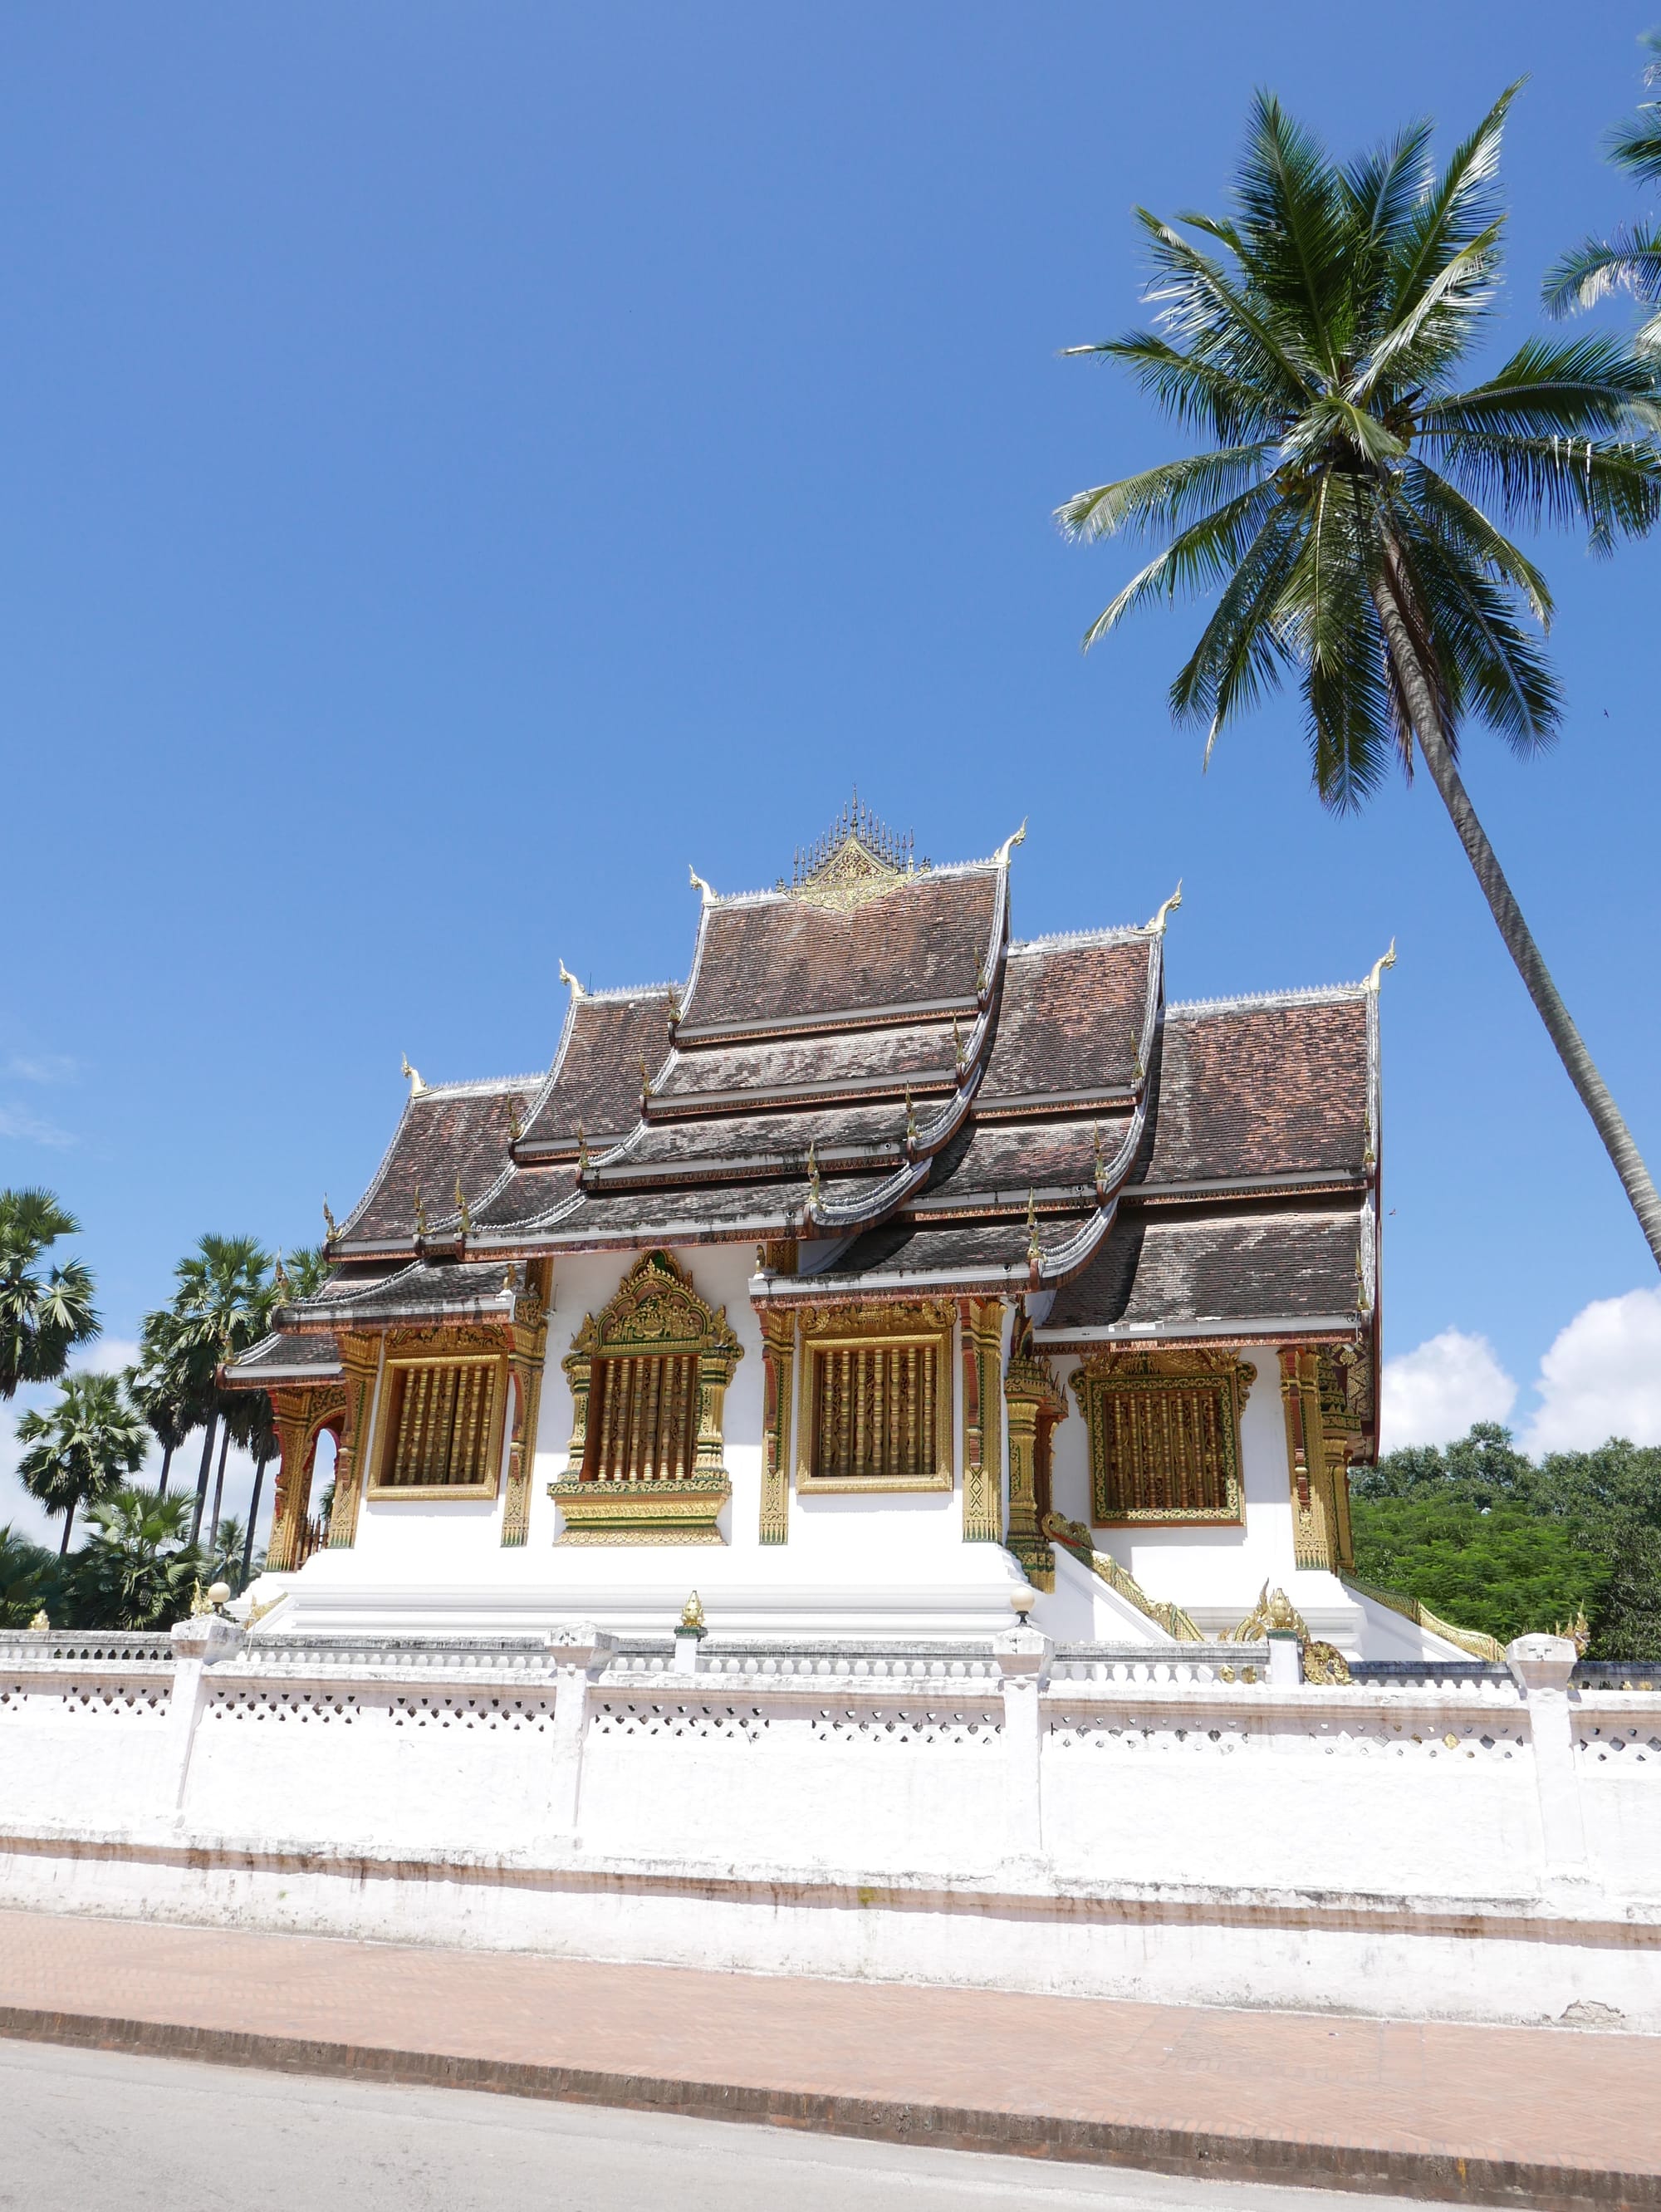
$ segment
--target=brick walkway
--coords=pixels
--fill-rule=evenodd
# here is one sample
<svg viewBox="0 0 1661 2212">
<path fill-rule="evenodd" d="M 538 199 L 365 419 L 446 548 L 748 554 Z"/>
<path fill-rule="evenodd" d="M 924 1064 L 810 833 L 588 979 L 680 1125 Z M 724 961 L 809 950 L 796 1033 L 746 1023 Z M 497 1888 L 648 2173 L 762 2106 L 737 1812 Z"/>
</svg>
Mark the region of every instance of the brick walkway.
<svg viewBox="0 0 1661 2212">
<path fill-rule="evenodd" d="M 1415 2024 L 717 1973 L 0 1911 L 0 2031 L 52 2039 L 119 2045 L 328 2072 L 356 2072 L 827 2126 L 839 2130 L 1269 2179 L 1336 2181 L 1476 2201 L 1661 2205 L 1661 2039 L 1595 2032 Z"/>
</svg>

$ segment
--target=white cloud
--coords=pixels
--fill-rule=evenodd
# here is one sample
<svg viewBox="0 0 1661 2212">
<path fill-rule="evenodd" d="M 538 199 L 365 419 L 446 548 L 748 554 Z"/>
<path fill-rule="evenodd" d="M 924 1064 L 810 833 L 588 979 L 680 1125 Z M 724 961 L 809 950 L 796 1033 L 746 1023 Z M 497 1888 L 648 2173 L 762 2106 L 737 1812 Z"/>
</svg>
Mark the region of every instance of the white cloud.
<svg viewBox="0 0 1661 2212">
<path fill-rule="evenodd" d="M 1561 1331 L 1543 1358 L 1536 1384 L 1540 1401 L 1523 1441 L 1531 1453 L 1591 1448 L 1616 1435 L 1640 1444 L 1661 1444 L 1661 1289 L 1642 1289 L 1589 1304 Z"/>
<path fill-rule="evenodd" d="M 0 1137 L 18 1142 L 33 1143 L 56 1148 L 68 1148 L 78 1142 L 75 1136 L 58 1125 L 25 1110 L 0 1104 Z"/>
<path fill-rule="evenodd" d="M 69 1055 L 56 1054 L 12 1054 L 6 1060 L 4 1073 L 14 1079 L 39 1084 L 50 1084 L 73 1081 L 78 1071 L 78 1063 Z"/>
<path fill-rule="evenodd" d="M 1485 1337 L 1448 1328 L 1409 1352 L 1386 1361 L 1382 1375 L 1381 1449 L 1387 1451 L 1409 1444 L 1442 1444 L 1464 1435 L 1475 1421 L 1506 1421 L 1517 1396 L 1517 1387 Z"/>
</svg>

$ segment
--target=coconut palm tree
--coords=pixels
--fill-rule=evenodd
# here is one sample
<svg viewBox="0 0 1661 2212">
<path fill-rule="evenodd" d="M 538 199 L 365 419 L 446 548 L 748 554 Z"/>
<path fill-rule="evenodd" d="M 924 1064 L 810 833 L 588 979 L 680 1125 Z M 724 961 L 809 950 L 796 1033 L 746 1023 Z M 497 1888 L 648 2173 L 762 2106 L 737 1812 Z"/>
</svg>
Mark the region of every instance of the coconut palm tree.
<svg viewBox="0 0 1661 2212">
<path fill-rule="evenodd" d="M 1211 592 L 1217 603 L 1169 694 L 1174 717 L 1205 726 L 1207 756 L 1225 726 L 1296 672 L 1317 792 L 1336 811 L 1359 806 L 1397 762 L 1409 777 L 1421 757 L 1453 822 L 1509 952 L 1603 1140 L 1661 1266 L 1661 1198 L 1548 971 L 1467 793 L 1459 766 L 1461 728 L 1479 720 L 1525 758 L 1551 740 L 1561 715 L 1559 688 L 1526 616 L 1544 628 L 1553 606 L 1544 576 L 1502 528 L 1549 521 L 1583 525 L 1598 553 L 1661 520 L 1661 414 L 1653 367 L 1610 337 L 1525 342 L 1494 374 L 1464 385 L 1465 360 L 1495 307 L 1504 217 L 1494 185 L 1508 92 L 1437 174 L 1423 123 L 1370 155 L 1342 167 L 1267 94 L 1258 96 L 1229 215 L 1184 216 L 1180 229 L 1142 210 L 1161 328 L 1069 350 L 1122 363 L 1179 423 L 1215 441 L 1209 448 L 1081 492 L 1058 510 L 1064 530 L 1080 540 L 1141 530 L 1164 542 L 1086 634 L 1087 648 L 1109 635 L 1134 607 Z"/>
<path fill-rule="evenodd" d="M 76 1373 L 60 1381 L 57 1403 L 45 1412 L 27 1411 L 18 1419 L 16 1434 L 24 1448 L 16 1469 L 24 1488 L 49 1511 L 64 1516 L 59 1559 L 66 1555 L 75 1510 L 82 1500 L 101 1501 L 141 1467 L 149 1448 L 149 1431 L 141 1414 L 125 1401 L 118 1376 Z"/>
<path fill-rule="evenodd" d="M 1626 291 L 1651 311 L 1636 332 L 1635 344 L 1646 352 L 1661 351 L 1661 228 L 1652 219 L 1626 227 L 1604 241 L 1590 236 L 1561 258 L 1543 280 L 1543 295 L 1548 313 L 1561 317 L 1591 306 L 1616 291 Z M 1661 183 L 1661 101 L 1640 102 L 1634 119 L 1612 130 L 1605 142 L 1609 159 L 1640 184 Z M 1646 84 L 1661 83 L 1661 32 L 1650 31 L 1639 41 L 1653 57 L 1643 73 Z"/>
<path fill-rule="evenodd" d="M 41 1268 L 40 1261 L 60 1238 L 78 1233 L 80 1224 L 52 1193 L 41 1188 L 0 1189 L 0 1400 L 10 1400 L 21 1383 L 56 1380 L 64 1371 L 73 1349 L 99 1334 L 100 1321 L 93 1304 L 94 1287 L 90 1273 L 80 1261 L 69 1260 Z"/>
<path fill-rule="evenodd" d="M 272 1258 L 253 1237 L 225 1237 L 209 1234 L 174 1269 L 178 1287 L 170 1310 L 179 1328 L 179 1341 L 212 1373 L 246 1351 L 265 1333 L 276 1293 L 268 1273 Z M 216 1393 L 207 1413 L 191 1532 L 192 1544 L 199 1534 L 207 1498 L 215 1425 L 227 1409 Z M 227 1424 L 221 1441 L 219 1474 L 221 1486 L 231 1431 Z"/>
<path fill-rule="evenodd" d="M 213 1580 L 207 1559 L 185 1537 L 191 1500 L 184 1493 L 168 1498 L 144 1488 L 120 1488 L 89 1509 L 92 1533 L 71 1560 L 70 1601 L 80 1626 L 139 1629 L 168 1626 L 188 1613 L 196 1584 Z"/>
</svg>

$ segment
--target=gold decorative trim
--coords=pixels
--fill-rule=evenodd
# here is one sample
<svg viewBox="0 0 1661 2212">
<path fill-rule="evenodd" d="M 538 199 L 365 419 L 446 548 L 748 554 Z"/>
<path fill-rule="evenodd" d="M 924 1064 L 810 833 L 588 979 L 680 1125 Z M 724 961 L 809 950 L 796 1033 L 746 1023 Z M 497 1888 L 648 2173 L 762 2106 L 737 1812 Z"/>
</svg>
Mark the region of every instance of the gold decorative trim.
<svg viewBox="0 0 1661 2212">
<path fill-rule="evenodd" d="M 382 1375 L 379 1409 L 367 1494 L 373 1501 L 494 1500 L 499 1493 L 508 1381 L 508 1357 L 499 1332 L 481 1328 L 434 1328 L 389 1334 Z M 477 1449 L 466 1453 L 482 1472 L 466 1481 L 397 1482 L 388 1478 L 410 1406 L 409 1392 L 418 1377 L 451 1371 L 464 1376 L 482 1375 L 488 1396 L 478 1410 Z"/>
<path fill-rule="evenodd" d="M 795 1364 L 795 1316 L 769 1310 L 761 1314 L 764 1366 L 763 1457 L 759 1540 L 765 1545 L 780 1545 L 789 1540 L 790 1453 Z"/>
<path fill-rule="evenodd" d="M 962 1540 L 999 1543 L 1003 1539 L 1002 1425 L 1001 1379 L 1003 1306 L 999 1299 L 965 1299 L 961 1306 L 964 1437 Z"/>
<path fill-rule="evenodd" d="M 337 1441 L 334 1503 L 330 1512 L 328 1548 L 350 1548 L 354 1546 L 363 1486 L 363 1464 L 371 1447 L 371 1425 L 380 1358 L 380 1340 L 377 1336 L 343 1331 L 336 1339 L 344 1376 L 345 1407 L 343 1425 Z"/>
<path fill-rule="evenodd" d="M 1234 1629 L 1222 1632 L 1217 1641 L 1234 1643 L 1260 1642 L 1273 1632 L 1295 1635 L 1300 1647 L 1302 1678 L 1306 1684 L 1342 1685 L 1351 1681 L 1348 1662 L 1335 1645 L 1312 1637 L 1306 1623 L 1282 1589 L 1271 1589 L 1266 1580 L 1256 1606 Z"/>
<path fill-rule="evenodd" d="M 1288 1346 L 1278 1354 L 1288 1456 L 1289 1493 L 1294 1514 L 1294 1558 L 1299 1568 L 1335 1572 L 1339 1565 L 1338 1516 L 1333 1468 L 1329 1464 L 1322 1406 L 1321 1355 L 1318 1349 Z"/>
<path fill-rule="evenodd" d="M 566 1517 L 559 1543 L 720 1541 L 715 1517 L 731 1488 L 723 1462 L 723 1413 L 725 1391 L 743 1349 L 722 1309 L 712 1309 L 669 1252 L 655 1250 L 641 1255 L 601 1314 L 586 1316 L 561 1363 L 573 1390 L 573 1419 L 567 1476 L 548 1486 Z M 597 1434 L 589 1425 L 591 1397 L 599 1369 L 601 1413 L 604 1415 L 607 1363 L 614 1361 L 628 1377 L 629 1435 L 610 1434 L 613 1466 L 620 1456 L 633 1465 L 641 1443 L 652 1459 L 661 1435 L 666 1458 L 672 1430 L 681 1453 L 691 1443 L 691 1465 L 677 1460 L 673 1474 L 602 1474 L 597 1456 L 607 1444 L 608 1416 Z M 669 1389 L 659 1395 L 658 1364 L 671 1370 Z"/>
<path fill-rule="evenodd" d="M 1414 1597 L 1365 1582 L 1346 1573 L 1339 1577 L 1344 1587 L 1383 1606 L 1431 1633 L 1442 1637 L 1472 1656 L 1491 1663 L 1505 1663 L 1505 1650 L 1499 1641 L 1485 1632 L 1461 1628 L 1445 1621 Z"/>
<path fill-rule="evenodd" d="M 1018 1320 L 1002 1383 L 1009 1433 L 1009 1524 L 1005 1545 L 1034 1586 L 1048 1592 L 1054 1588 L 1054 1557 L 1041 1525 L 1050 1513 L 1050 1449 L 1053 1429 L 1068 1412 L 1064 1392 L 1047 1363 L 1034 1349 L 1031 1322 L 1022 1312 Z"/>
<path fill-rule="evenodd" d="M 1161 1603 L 1150 1600 L 1139 1583 L 1112 1555 L 1094 1548 L 1092 1529 L 1086 1524 L 1053 1513 L 1046 1515 L 1042 1524 L 1044 1533 L 1059 1543 L 1092 1572 L 1158 1626 L 1179 1642 L 1203 1642 L 1208 1639 L 1186 1612 L 1173 1603 Z"/>
<path fill-rule="evenodd" d="M 542 1385 L 546 1363 L 547 1316 L 553 1262 L 539 1259 L 528 1267 L 528 1295 L 519 1301 L 519 1309 L 526 1316 L 526 1325 L 515 1324 L 511 1331 L 510 1380 L 515 1416 L 510 1438 L 501 1544 L 504 1548 L 522 1547 L 528 1540 L 531 1477 L 536 1445 Z"/>
<path fill-rule="evenodd" d="M 1239 1421 L 1257 1370 L 1230 1348 L 1101 1352 L 1087 1359 L 1070 1379 L 1088 1431 L 1093 1522 L 1097 1526 L 1240 1526 L 1246 1520 Z M 1125 1502 L 1137 1485 L 1180 1492 L 1208 1487 L 1217 1492 L 1216 1503 L 1135 1505 Z M 1115 1443 L 1133 1461 L 1126 1480 L 1118 1475 L 1112 1455 Z M 1133 1401 L 1127 1420 L 1111 1419 L 1121 1400 Z M 1137 1401 L 1143 1401 L 1143 1419 L 1137 1419 Z"/>
<path fill-rule="evenodd" d="M 848 1303 L 808 1309 L 802 1316 L 802 1403 L 797 1429 L 797 1490 L 804 1494 L 950 1491 L 954 1483 L 951 1361 L 954 1309 L 948 1302 L 931 1301 L 913 1304 L 859 1305 Z M 842 1407 L 850 1473 L 829 1475 L 815 1470 L 822 1431 L 834 1418 Z M 906 1409 L 905 1455 L 925 1462 L 924 1472 L 858 1472 L 888 1454 L 901 1458 L 898 1430 L 900 1408 Z M 915 1370 L 907 1365 L 904 1395 L 894 1395 L 890 1362 L 900 1352 L 918 1355 Z"/>
<path fill-rule="evenodd" d="M 718 1478 L 641 1481 L 563 1478 L 548 1484 L 549 1493 L 560 1505 L 567 1523 L 559 1540 L 562 1545 L 609 1546 L 718 1543 L 722 1541 L 718 1515 L 730 1495 L 730 1481 L 724 1475 Z"/>
<path fill-rule="evenodd" d="M 289 1572 L 300 1565 L 301 1533 L 308 1518 L 317 1443 L 324 1428 L 341 1423 L 347 1402 L 344 1382 L 332 1382 L 322 1385 L 276 1387 L 269 1392 L 279 1449 L 271 1532 L 267 1548 L 267 1571 Z"/>
</svg>

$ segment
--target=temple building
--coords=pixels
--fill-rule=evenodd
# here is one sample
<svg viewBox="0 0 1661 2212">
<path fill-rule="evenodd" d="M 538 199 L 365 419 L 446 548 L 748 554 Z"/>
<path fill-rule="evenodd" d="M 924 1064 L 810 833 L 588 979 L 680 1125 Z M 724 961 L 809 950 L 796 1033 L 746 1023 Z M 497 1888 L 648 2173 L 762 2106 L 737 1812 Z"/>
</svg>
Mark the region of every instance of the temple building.
<svg viewBox="0 0 1661 2212">
<path fill-rule="evenodd" d="M 488 1633 L 585 1619 L 620 1632 L 663 1632 L 696 1586 L 710 1627 L 725 1636 L 985 1639 L 1023 1610 L 1058 1640 L 1156 1648 L 1226 1636 L 1281 1590 L 1309 1633 L 1352 1658 L 1417 1660 L 1482 1644 L 1353 1578 L 1347 1470 L 1376 1454 L 1379 1380 L 1379 969 L 1365 981 L 1191 1004 L 1167 1000 L 1167 902 L 1146 923 L 1021 941 L 1011 935 L 1013 836 L 986 860 L 931 866 L 857 805 L 770 890 L 727 896 L 693 877 L 699 920 L 685 982 L 589 992 L 560 969 L 570 999 L 550 1067 L 526 1078 L 427 1085 L 411 1067 L 403 1115 L 367 1191 L 328 1238 L 334 1274 L 226 1376 L 270 1392 L 282 1452 L 267 1571 L 252 1598 L 289 1632 Z M 335 1469 L 326 1516 L 317 1469 L 326 1436 Z"/>
</svg>

